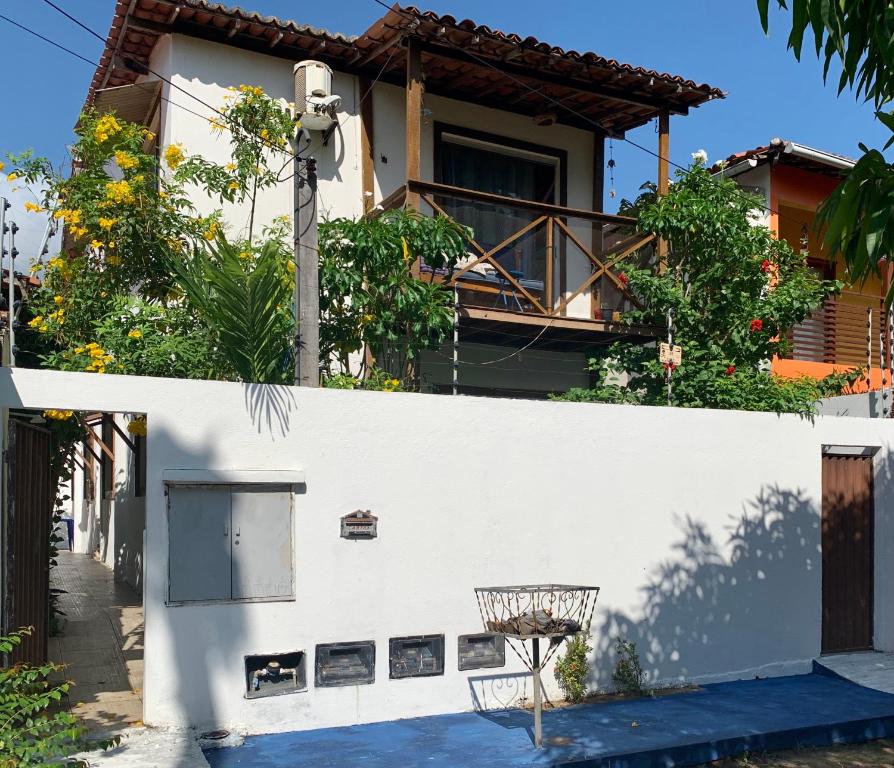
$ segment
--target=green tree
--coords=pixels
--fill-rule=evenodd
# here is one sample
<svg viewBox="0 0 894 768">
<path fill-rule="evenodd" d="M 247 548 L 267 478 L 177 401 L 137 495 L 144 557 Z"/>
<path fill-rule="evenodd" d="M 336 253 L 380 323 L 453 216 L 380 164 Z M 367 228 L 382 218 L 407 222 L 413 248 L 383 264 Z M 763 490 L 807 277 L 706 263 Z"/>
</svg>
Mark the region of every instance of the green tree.
<svg viewBox="0 0 894 768">
<path fill-rule="evenodd" d="M 842 68 L 838 83 L 838 92 L 850 87 L 856 95 L 874 103 L 877 118 L 892 134 L 884 149 L 894 143 L 894 114 L 888 106 L 894 99 L 894 2 L 888 0 L 775 0 L 778 8 L 791 11 L 791 28 L 787 44 L 800 61 L 806 40 L 812 40 L 814 52 L 824 65 L 823 76 L 827 79 L 835 62 Z M 881 275 L 881 265 L 888 263 L 894 250 L 894 218 L 891 213 L 894 202 L 894 169 L 879 149 L 872 149 L 860 143 L 862 154 L 843 182 L 820 209 L 819 223 L 827 225 L 825 241 L 830 253 L 843 255 L 851 280 L 859 282 L 872 275 Z M 765 33 L 769 28 L 769 11 L 771 0 L 756 0 Z M 894 283 L 885 300 L 889 306 L 894 296 Z"/>
<path fill-rule="evenodd" d="M 841 288 L 838 283 L 821 281 L 806 265 L 806 258 L 752 219 L 762 202 L 756 197 L 741 193 L 732 180 L 714 178 L 699 164 L 679 173 L 668 195 L 658 198 L 648 193 L 641 205 L 636 205 L 639 228 L 665 239 L 669 249 L 666 271 L 627 265 L 622 274 L 643 307 L 627 315 L 630 323 L 655 327 L 664 335 L 670 316 L 674 331 L 674 342 L 682 347 L 682 364 L 672 371 L 673 404 L 683 406 L 810 413 L 819 397 L 840 392 L 849 377 L 840 373 L 821 381 L 784 379 L 768 372 L 768 360 L 787 351 L 786 331 L 809 315 L 828 296 Z M 636 345 L 626 342 L 612 345 L 604 356 L 590 361 L 599 381 L 592 390 L 573 390 L 560 398 L 565 400 L 666 404 L 668 366 L 661 363 L 654 345 Z"/>
<path fill-rule="evenodd" d="M 321 224 L 319 233 L 320 253 L 320 348 L 322 364 L 329 374 L 352 374 L 350 355 L 363 351 L 361 368 L 365 368 L 366 352 L 375 360 L 375 365 L 401 379 L 407 378 L 409 367 L 422 350 L 438 347 L 451 331 L 453 319 L 453 292 L 435 277 L 448 274 L 465 253 L 468 231 L 445 216 L 427 217 L 413 210 L 394 209 L 377 216 L 355 220 L 337 219 Z M 430 269 L 426 277 L 413 276 L 412 267 L 417 258 Z M 360 370 L 364 377 L 372 372 Z"/>
</svg>

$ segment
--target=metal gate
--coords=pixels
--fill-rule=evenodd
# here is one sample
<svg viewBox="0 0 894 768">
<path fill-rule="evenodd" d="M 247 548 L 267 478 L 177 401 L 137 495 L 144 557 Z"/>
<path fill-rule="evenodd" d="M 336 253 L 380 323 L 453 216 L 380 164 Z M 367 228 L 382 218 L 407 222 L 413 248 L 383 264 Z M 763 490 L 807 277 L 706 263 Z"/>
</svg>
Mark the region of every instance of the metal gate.
<svg viewBox="0 0 894 768">
<path fill-rule="evenodd" d="M 822 458 L 822 653 L 831 653 L 872 649 L 873 643 L 874 573 L 874 527 L 873 462 L 871 457 L 848 455 L 827 455 Z"/>
<path fill-rule="evenodd" d="M 53 503 L 50 462 L 51 458 L 50 432 L 13 418 L 9 424 L 9 440 L 6 458 L 7 486 L 5 517 L 5 550 L 6 564 L 3 615 L 3 627 L 6 632 L 29 626 L 34 630 L 11 655 L 11 662 L 44 663 L 47 659 L 49 603 L 49 540 Z"/>
</svg>

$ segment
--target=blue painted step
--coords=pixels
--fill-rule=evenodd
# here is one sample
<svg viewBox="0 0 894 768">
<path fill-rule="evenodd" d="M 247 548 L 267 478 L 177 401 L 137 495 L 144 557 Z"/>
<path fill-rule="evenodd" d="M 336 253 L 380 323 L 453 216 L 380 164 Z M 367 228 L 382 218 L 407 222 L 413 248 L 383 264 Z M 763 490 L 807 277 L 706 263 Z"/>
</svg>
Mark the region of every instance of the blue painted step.
<svg viewBox="0 0 894 768">
<path fill-rule="evenodd" d="M 530 712 L 516 711 L 453 714 L 363 725 L 249 737 L 242 747 L 207 751 L 206 756 L 212 768 L 418 768 L 521 768 L 551 766 L 574 766 L 578 768 L 678 768 L 738 754 L 863 741 L 894 736 L 894 695 L 865 688 L 832 675 L 814 674 L 708 685 L 698 691 L 659 697 L 577 706 L 544 713 L 544 748 L 536 751 L 532 745 Z"/>
</svg>

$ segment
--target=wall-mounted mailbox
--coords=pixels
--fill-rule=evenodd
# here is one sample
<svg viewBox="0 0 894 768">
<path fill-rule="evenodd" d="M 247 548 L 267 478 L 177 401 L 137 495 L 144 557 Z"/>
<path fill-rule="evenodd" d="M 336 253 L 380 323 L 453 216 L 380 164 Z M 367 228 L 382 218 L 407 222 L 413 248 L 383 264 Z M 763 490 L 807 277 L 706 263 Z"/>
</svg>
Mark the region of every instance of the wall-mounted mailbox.
<svg viewBox="0 0 894 768">
<path fill-rule="evenodd" d="M 395 679 L 410 677 L 440 675 L 444 673 L 444 635 L 431 635 L 397 638 L 391 638 L 389 642 L 390 670 L 390 678 Z"/>
<path fill-rule="evenodd" d="M 315 671 L 315 687 L 330 687 L 372 684 L 375 679 L 375 643 L 371 641 L 322 644 L 316 645 Z"/>
<path fill-rule="evenodd" d="M 459 671 L 475 669 L 503 667 L 505 663 L 505 637 L 500 634 L 484 633 L 459 636 L 458 641 L 458 667 Z"/>
<path fill-rule="evenodd" d="M 293 653 L 245 656 L 246 698 L 260 698 L 285 694 L 306 690 L 306 655 L 302 650 Z"/>
<path fill-rule="evenodd" d="M 366 539 L 373 539 L 377 537 L 377 520 L 379 519 L 368 510 L 357 510 L 354 512 L 346 515 L 341 518 L 341 537 L 347 539 L 359 540 Z"/>
</svg>

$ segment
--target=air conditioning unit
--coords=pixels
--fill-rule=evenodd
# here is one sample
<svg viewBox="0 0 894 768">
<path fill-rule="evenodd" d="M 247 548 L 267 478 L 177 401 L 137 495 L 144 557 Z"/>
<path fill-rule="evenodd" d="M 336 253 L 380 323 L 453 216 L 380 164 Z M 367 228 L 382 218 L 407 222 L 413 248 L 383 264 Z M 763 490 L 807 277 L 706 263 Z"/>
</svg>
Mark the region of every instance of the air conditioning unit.
<svg viewBox="0 0 894 768">
<path fill-rule="evenodd" d="M 332 69 L 322 62 L 307 60 L 296 64 L 293 69 L 295 99 L 295 117 L 300 120 L 303 127 L 309 130 L 328 131 L 337 121 L 337 112 L 341 105 L 341 97 L 332 94 Z"/>
</svg>

